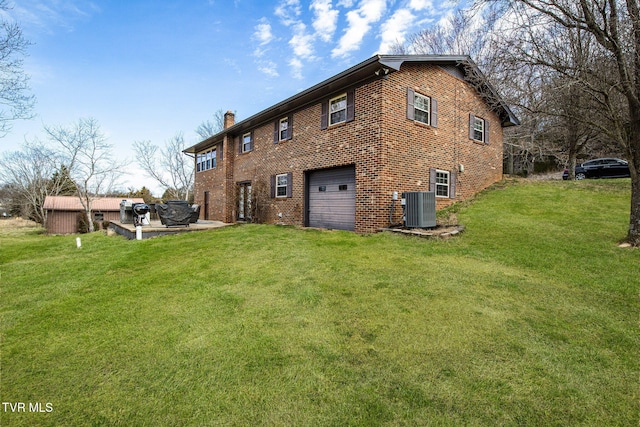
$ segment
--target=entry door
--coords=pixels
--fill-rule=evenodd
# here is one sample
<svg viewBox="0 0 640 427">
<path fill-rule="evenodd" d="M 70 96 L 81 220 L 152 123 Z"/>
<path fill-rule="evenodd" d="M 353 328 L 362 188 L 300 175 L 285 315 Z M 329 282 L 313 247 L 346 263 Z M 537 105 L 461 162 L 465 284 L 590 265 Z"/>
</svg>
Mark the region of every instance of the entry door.
<svg viewBox="0 0 640 427">
<path fill-rule="evenodd" d="M 348 230 L 353 231 L 355 227 L 355 166 L 330 169 L 309 172 L 307 189 L 308 195 L 308 226 L 322 228 Z"/>
<path fill-rule="evenodd" d="M 238 219 L 241 220 L 250 221 L 252 216 L 251 213 L 251 201 L 252 197 L 251 194 L 252 188 L 250 182 L 239 183 L 238 200 Z"/>
</svg>

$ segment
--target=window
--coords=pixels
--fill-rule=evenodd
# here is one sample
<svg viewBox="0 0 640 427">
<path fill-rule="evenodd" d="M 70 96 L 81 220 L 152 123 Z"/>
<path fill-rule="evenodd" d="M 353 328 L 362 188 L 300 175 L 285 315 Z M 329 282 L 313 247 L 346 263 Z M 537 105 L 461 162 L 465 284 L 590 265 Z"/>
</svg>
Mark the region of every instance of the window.
<svg viewBox="0 0 640 427">
<path fill-rule="evenodd" d="M 241 152 L 243 153 L 247 152 L 252 151 L 253 147 L 253 136 L 251 132 L 247 133 L 245 133 L 242 137 L 241 148 Z"/>
<path fill-rule="evenodd" d="M 426 124 L 430 124 L 430 98 L 416 93 L 414 100 L 414 110 L 415 108 L 414 116 L 415 120 Z"/>
<path fill-rule="evenodd" d="M 196 171 L 200 172 L 211 169 L 216 168 L 217 164 L 217 149 L 212 149 L 205 152 L 197 154 L 196 167 Z"/>
<path fill-rule="evenodd" d="M 329 114 L 330 112 L 329 121 L 329 125 L 340 123 L 346 121 L 347 101 L 347 95 L 343 94 L 329 101 Z"/>
<path fill-rule="evenodd" d="M 102 212 L 93 212 L 94 217 L 94 221 L 101 222 L 105 221 L 104 220 L 104 213 Z"/>
<path fill-rule="evenodd" d="M 436 197 L 449 197 L 449 172 L 438 170 L 436 172 L 436 178 L 435 182 L 436 190 Z"/>
<path fill-rule="evenodd" d="M 407 118 L 411 120 L 429 125 L 432 127 L 438 127 L 438 108 L 437 99 L 417 93 L 412 89 L 408 87 L 407 94 Z"/>
<path fill-rule="evenodd" d="M 489 122 L 472 114 L 471 113 L 469 124 L 469 138 L 475 141 L 481 142 L 489 145 Z"/>
<path fill-rule="evenodd" d="M 292 139 L 293 133 L 293 115 L 289 115 L 288 117 L 284 117 L 279 119 L 274 122 L 273 143 L 276 144 L 280 142 Z"/>
<path fill-rule="evenodd" d="M 289 173 L 273 175 L 271 177 L 271 198 L 288 198 L 292 197 L 292 174 L 290 171 Z"/>
<path fill-rule="evenodd" d="M 279 140 L 282 141 L 288 139 L 289 129 L 289 121 L 288 117 L 284 118 L 279 121 Z"/>
<path fill-rule="evenodd" d="M 347 92 L 324 101 L 321 104 L 321 129 L 327 129 L 329 126 L 342 123 L 354 121 L 355 119 L 355 90 L 350 88 Z"/>
<path fill-rule="evenodd" d="M 455 171 L 448 171 L 432 168 L 429 169 L 429 177 L 430 181 L 429 190 L 435 192 L 436 197 L 455 199 L 456 197 L 456 185 L 457 175 Z"/>
<path fill-rule="evenodd" d="M 287 195 L 287 174 L 279 174 L 281 175 L 276 175 L 276 197 L 286 197 Z"/>
</svg>

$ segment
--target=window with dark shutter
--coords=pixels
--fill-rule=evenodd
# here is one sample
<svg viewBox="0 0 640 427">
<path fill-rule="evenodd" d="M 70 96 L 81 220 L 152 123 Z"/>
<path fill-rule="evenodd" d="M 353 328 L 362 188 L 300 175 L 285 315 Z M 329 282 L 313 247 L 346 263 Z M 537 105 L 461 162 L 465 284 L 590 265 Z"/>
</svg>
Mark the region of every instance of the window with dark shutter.
<svg viewBox="0 0 640 427">
<path fill-rule="evenodd" d="M 436 99 L 431 97 L 416 93 L 413 89 L 409 88 L 407 90 L 407 119 L 412 120 L 426 124 L 432 127 L 438 127 L 438 104 Z"/>
<path fill-rule="evenodd" d="M 472 114 L 470 114 L 469 125 L 469 138 L 476 141 L 481 142 L 488 143 L 485 138 L 488 136 L 487 121 Z"/>
<path fill-rule="evenodd" d="M 287 140 L 291 140 L 293 136 L 293 115 L 292 113 L 289 117 L 288 115 L 288 130 L 286 138 Z"/>
<path fill-rule="evenodd" d="M 292 197 L 292 174 L 290 171 L 289 173 L 273 175 L 271 177 L 271 198 L 288 198 Z"/>
<path fill-rule="evenodd" d="M 329 101 L 327 100 L 328 101 L 323 101 L 321 105 L 321 124 L 320 128 L 323 130 L 328 128 L 328 117 Z"/>
<path fill-rule="evenodd" d="M 354 121 L 355 117 L 355 91 L 356 90 L 352 89 L 347 92 L 346 120 L 346 122 Z"/>
<path fill-rule="evenodd" d="M 415 109 L 414 105 L 415 93 L 412 88 L 408 88 L 407 93 L 407 119 L 412 120 L 416 119 L 415 118 Z"/>
<path fill-rule="evenodd" d="M 275 120 L 274 122 L 273 139 L 273 143 L 276 144 L 279 142 L 279 136 L 280 122 L 279 120 Z"/>
<path fill-rule="evenodd" d="M 240 145 L 240 153 L 244 153 L 249 152 L 253 150 L 253 132 L 249 132 L 242 135 Z"/>
<path fill-rule="evenodd" d="M 438 126 L 438 106 L 437 99 L 433 98 L 431 98 L 431 118 L 430 123 L 432 127 L 437 128 Z"/>
<path fill-rule="evenodd" d="M 449 198 L 454 199 L 456 198 L 456 190 L 457 174 L 454 170 L 449 173 L 449 181 L 450 179 L 449 186 Z"/>
<path fill-rule="evenodd" d="M 485 144 L 489 144 L 489 122 L 490 121 L 486 120 L 484 122 L 484 142 Z"/>
</svg>

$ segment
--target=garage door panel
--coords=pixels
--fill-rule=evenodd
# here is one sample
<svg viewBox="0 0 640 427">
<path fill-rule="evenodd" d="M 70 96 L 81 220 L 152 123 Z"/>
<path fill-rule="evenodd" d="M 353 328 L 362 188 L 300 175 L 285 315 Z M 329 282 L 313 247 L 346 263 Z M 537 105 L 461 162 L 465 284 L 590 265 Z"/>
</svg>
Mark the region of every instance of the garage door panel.
<svg viewBox="0 0 640 427">
<path fill-rule="evenodd" d="M 311 172 L 309 176 L 308 195 L 309 204 L 308 215 L 309 226 L 315 227 L 336 229 L 353 230 L 355 226 L 355 167 L 324 170 Z"/>
</svg>

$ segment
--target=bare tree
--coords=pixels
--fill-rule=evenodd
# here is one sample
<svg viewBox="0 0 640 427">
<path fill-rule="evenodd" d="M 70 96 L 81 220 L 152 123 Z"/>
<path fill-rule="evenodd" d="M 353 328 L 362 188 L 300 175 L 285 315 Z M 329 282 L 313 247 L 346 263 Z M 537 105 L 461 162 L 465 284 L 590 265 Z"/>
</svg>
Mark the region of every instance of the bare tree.
<svg viewBox="0 0 640 427">
<path fill-rule="evenodd" d="M 159 183 L 166 190 L 170 190 L 174 197 L 184 200 L 188 200 L 193 185 L 194 177 L 194 164 L 193 160 L 183 154 L 183 150 L 187 148 L 184 139 L 183 135 L 179 133 L 167 141 L 164 147 L 160 148 L 149 141 L 136 141 L 133 146 L 136 153 L 136 159 L 139 165 L 148 175 Z"/>
<path fill-rule="evenodd" d="M 50 195 L 58 195 L 62 184 L 61 179 L 56 179 L 57 170 L 55 165 L 60 165 L 61 160 L 56 153 L 37 141 L 24 144 L 22 151 L 4 152 L 1 160 L 3 166 L 0 170 L 0 180 L 8 185 L 12 200 L 20 205 L 21 216 L 32 219 L 40 224 L 45 224 L 46 213 L 43 207 L 45 198 Z"/>
<path fill-rule="evenodd" d="M 208 138 L 222 131 L 224 127 L 224 116 L 225 112 L 222 108 L 213 113 L 213 118 L 203 122 L 197 127 L 196 132 L 203 140 Z"/>
<path fill-rule="evenodd" d="M 45 131 L 51 141 L 58 147 L 64 163 L 76 186 L 76 193 L 84 209 L 90 233 L 94 231 L 92 213 L 92 202 L 94 197 L 107 193 L 115 183 L 122 169 L 127 163 L 116 161 L 112 156 L 112 147 L 107 141 L 100 129 L 98 122 L 92 118 L 82 118 L 76 123 L 68 127 L 60 126 L 45 126 Z"/>
<path fill-rule="evenodd" d="M 590 124 L 605 138 L 615 143 L 626 152 L 629 163 L 632 184 L 630 218 L 627 241 L 635 246 L 640 245 L 640 2 L 636 0 L 520 0 L 507 1 L 499 0 L 495 3 L 507 6 L 503 18 L 503 29 L 510 38 L 508 49 L 501 50 L 500 54 L 511 57 L 515 61 L 550 70 L 575 84 L 584 96 L 596 107 L 600 120 Z M 578 49 L 571 49 L 571 44 L 567 42 L 566 35 L 574 35 L 571 41 L 580 40 Z"/>
<path fill-rule="evenodd" d="M 28 83 L 29 78 L 25 73 L 23 67 L 23 58 L 26 54 L 26 50 L 30 43 L 24 39 L 21 28 L 17 23 L 11 22 L 4 18 L 4 12 L 10 10 L 7 0 L 0 0 L 0 136 L 5 136 L 11 129 L 13 120 L 31 118 L 35 99 L 32 95 L 28 95 L 29 87 Z"/>
</svg>

